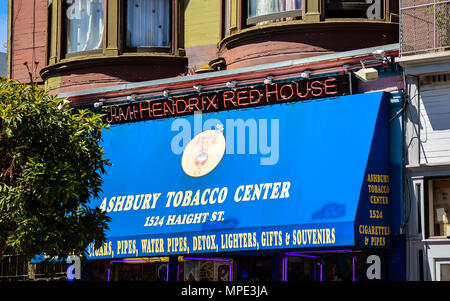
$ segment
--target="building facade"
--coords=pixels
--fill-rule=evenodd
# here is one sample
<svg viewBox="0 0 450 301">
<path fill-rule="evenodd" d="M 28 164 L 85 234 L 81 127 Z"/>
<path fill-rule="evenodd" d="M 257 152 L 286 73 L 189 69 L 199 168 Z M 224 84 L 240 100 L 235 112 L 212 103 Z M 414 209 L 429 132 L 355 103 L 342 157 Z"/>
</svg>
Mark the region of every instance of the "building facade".
<svg viewBox="0 0 450 301">
<path fill-rule="evenodd" d="M 23 1 L 9 0 L 9 75 L 15 80 L 39 82 L 51 93 L 68 98 L 74 106 L 88 108 L 104 114 L 104 121 L 111 126 L 103 135 L 104 150 L 114 165 L 105 173 L 102 198 L 91 201 L 112 217 L 107 243 L 99 250 L 88 249 L 88 263 L 82 269 L 83 279 L 92 280 L 343 280 L 405 280 L 405 236 L 401 230 L 404 222 L 403 179 L 403 84 L 402 70 L 393 58 L 398 56 L 398 6 L 395 1 L 265 1 L 261 0 L 189 1 L 168 0 L 90 1 L 34 1 L 32 10 L 22 10 Z M 14 22 L 23 18 L 28 22 Z"/>
<path fill-rule="evenodd" d="M 449 280 L 450 258 L 450 245 L 448 228 L 449 192 L 449 171 L 450 153 L 448 118 L 449 107 L 448 103 L 450 87 L 450 12 L 450 3 L 446 1 L 427 1 L 419 3 L 412 1 L 401 1 L 401 41 L 400 56 L 397 60 L 404 68 L 406 80 L 407 108 L 405 118 L 405 154 L 406 172 L 405 197 L 408 214 L 405 220 L 408 239 L 408 280 Z"/>
</svg>

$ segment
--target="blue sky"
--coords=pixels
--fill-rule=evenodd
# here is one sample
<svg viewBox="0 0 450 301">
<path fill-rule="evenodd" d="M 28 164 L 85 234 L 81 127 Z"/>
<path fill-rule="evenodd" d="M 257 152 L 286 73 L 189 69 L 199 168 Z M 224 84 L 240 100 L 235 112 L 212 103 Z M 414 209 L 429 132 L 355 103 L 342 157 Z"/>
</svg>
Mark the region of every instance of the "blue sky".
<svg viewBox="0 0 450 301">
<path fill-rule="evenodd" d="M 0 52 L 6 52 L 6 48 L 4 47 L 7 41 L 7 0 L 0 0 Z"/>
</svg>

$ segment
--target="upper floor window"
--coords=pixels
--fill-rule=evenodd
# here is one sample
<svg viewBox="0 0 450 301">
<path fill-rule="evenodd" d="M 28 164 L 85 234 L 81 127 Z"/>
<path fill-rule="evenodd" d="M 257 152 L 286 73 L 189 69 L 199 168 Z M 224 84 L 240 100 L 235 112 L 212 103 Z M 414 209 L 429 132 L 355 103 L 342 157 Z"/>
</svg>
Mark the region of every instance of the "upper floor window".
<svg viewBox="0 0 450 301">
<path fill-rule="evenodd" d="M 384 1 L 380 0 L 326 0 L 325 4 L 326 8 L 325 13 L 327 18 L 355 18 L 376 19 L 380 19 L 384 18 L 383 5 Z"/>
<path fill-rule="evenodd" d="M 296 18 L 301 16 L 302 0 L 248 0 L 248 12 L 247 25 L 255 24 L 259 24 L 263 22 L 267 22 L 279 20 L 287 20 Z"/>
<path fill-rule="evenodd" d="M 103 44 L 104 24 L 104 0 L 65 0 L 63 10 L 64 11 L 63 18 L 65 18 L 65 27 L 66 53 L 69 54 L 79 52 L 101 49 Z"/>
<path fill-rule="evenodd" d="M 127 17 L 126 26 L 126 45 L 128 48 L 147 47 L 170 47 L 171 19 L 171 0 L 127 0 L 126 13 Z"/>
</svg>

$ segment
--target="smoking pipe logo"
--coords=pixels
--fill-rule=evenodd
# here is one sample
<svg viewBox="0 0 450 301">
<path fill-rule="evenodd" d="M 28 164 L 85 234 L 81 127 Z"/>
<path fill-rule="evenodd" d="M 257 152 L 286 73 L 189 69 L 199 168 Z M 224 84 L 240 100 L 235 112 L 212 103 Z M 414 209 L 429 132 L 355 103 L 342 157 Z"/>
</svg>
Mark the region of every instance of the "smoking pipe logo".
<svg viewBox="0 0 450 301">
<path fill-rule="evenodd" d="M 200 177 L 205 175 L 215 169 L 222 159 L 226 148 L 226 141 L 224 135 L 222 134 L 223 126 L 218 125 L 215 130 L 207 130 L 200 133 L 193 138 L 187 145 L 182 156 L 182 167 L 184 172 L 191 177 Z"/>
</svg>

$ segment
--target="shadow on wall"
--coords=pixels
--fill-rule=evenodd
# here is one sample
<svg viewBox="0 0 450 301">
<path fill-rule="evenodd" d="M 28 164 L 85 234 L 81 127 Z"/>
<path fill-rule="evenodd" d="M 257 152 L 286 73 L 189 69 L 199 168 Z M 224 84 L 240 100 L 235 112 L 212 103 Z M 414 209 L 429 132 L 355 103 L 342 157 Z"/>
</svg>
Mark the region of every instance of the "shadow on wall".
<svg viewBox="0 0 450 301">
<path fill-rule="evenodd" d="M 424 125 L 430 124 L 433 131 L 442 131 L 450 129 L 450 120 L 449 116 L 450 112 L 450 107 L 448 104 L 448 100 L 450 100 L 450 88 L 445 89 L 437 89 L 432 92 L 432 96 L 425 95 L 425 97 L 422 96 L 422 101 L 424 113 L 421 112 L 420 124 L 421 130 Z"/>
</svg>

